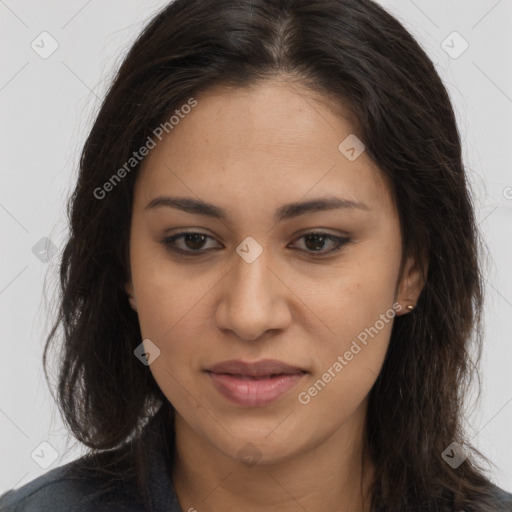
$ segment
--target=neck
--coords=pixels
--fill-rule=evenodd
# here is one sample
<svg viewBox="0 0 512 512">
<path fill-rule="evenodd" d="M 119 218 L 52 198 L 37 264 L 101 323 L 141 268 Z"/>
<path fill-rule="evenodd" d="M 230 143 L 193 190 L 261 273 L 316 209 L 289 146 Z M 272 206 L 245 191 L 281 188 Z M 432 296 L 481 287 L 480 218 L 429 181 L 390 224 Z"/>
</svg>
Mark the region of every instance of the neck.
<svg viewBox="0 0 512 512">
<path fill-rule="evenodd" d="M 295 512 L 302 509 L 311 512 L 335 511 L 340 512 L 370 512 L 370 501 L 367 495 L 373 469 L 370 459 L 365 456 L 363 480 L 362 453 L 362 433 L 364 429 L 364 415 L 357 415 L 317 446 L 291 455 L 285 459 L 264 464 L 248 465 L 221 452 L 204 437 L 197 435 L 177 412 L 175 422 L 176 444 L 172 477 L 177 496 L 184 511 L 211 512 L 222 510 L 242 510 L 246 512 Z"/>
</svg>

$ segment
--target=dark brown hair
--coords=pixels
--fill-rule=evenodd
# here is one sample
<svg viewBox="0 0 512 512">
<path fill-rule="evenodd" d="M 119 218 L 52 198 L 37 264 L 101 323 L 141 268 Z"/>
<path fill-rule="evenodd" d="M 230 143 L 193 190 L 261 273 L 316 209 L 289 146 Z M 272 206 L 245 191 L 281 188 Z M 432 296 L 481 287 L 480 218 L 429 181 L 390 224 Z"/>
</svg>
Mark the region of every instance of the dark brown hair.
<svg viewBox="0 0 512 512">
<path fill-rule="evenodd" d="M 491 486 L 475 459 L 481 455 L 466 442 L 461 425 L 464 400 L 481 352 L 482 279 L 479 264 L 479 239 L 462 160 L 460 138 L 449 96 L 430 59 L 402 24 L 371 0 L 175 0 L 153 18 L 129 50 L 104 100 L 82 152 L 77 186 L 69 202 L 70 234 L 61 260 L 59 315 L 47 340 L 44 353 L 45 374 L 48 348 L 62 325 L 63 340 L 59 355 L 57 402 L 71 433 L 95 454 L 136 440 L 144 422 L 160 411 L 164 419 L 172 416 L 173 410 L 149 371 L 133 354 L 142 339 L 137 316 L 129 304 L 124 288 L 129 274 L 128 243 L 136 167 L 99 200 L 95 194 L 171 114 L 192 97 L 197 98 L 212 86 L 242 87 L 278 77 L 324 95 L 334 108 L 341 106 L 349 111 L 369 157 L 375 162 L 391 185 L 401 224 L 404 257 L 413 254 L 425 272 L 425 284 L 414 313 L 395 318 L 386 360 L 370 395 L 365 442 L 376 468 L 372 492 L 373 510 L 410 511 L 428 503 L 435 511 L 446 507 L 478 512 L 496 510 Z M 470 457 L 455 470 L 440 455 L 454 441 L 464 446 Z M 137 456 L 129 470 L 140 475 L 144 470 L 143 446 L 134 444 Z"/>
</svg>

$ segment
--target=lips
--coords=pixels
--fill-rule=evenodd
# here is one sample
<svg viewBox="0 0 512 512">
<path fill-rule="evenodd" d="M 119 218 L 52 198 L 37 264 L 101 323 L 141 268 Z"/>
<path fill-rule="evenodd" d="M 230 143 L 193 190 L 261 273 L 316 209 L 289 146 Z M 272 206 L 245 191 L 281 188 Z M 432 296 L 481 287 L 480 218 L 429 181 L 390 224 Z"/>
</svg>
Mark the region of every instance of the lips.
<svg viewBox="0 0 512 512">
<path fill-rule="evenodd" d="M 266 359 L 251 363 L 248 363 L 238 360 L 225 361 L 211 366 L 207 371 L 219 374 L 227 374 L 251 377 L 268 377 L 272 375 L 278 375 L 283 374 L 290 375 L 294 374 L 305 373 L 305 370 L 299 367 L 289 365 L 283 362 L 276 360 Z"/>
<path fill-rule="evenodd" d="M 213 365 L 206 370 L 218 392 L 230 401 L 242 406 L 251 407 L 263 406 L 275 401 L 295 387 L 307 372 L 299 367 L 289 365 L 280 361 L 267 359 L 252 363 L 248 363 L 238 360 L 227 361 Z"/>
</svg>

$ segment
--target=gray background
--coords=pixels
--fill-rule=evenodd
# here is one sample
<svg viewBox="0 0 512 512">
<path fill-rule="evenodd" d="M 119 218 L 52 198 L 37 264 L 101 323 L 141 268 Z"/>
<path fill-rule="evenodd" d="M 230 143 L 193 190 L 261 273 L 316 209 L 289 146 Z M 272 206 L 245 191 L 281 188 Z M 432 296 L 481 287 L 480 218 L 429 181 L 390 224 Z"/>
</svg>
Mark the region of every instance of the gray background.
<svg viewBox="0 0 512 512">
<path fill-rule="evenodd" d="M 1 148 L 0 227 L 2 233 L 0 287 L 1 374 L 0 401 L 0 492 L 22 485 L 53 468 L 77 458 L 84 451 L 67 433 L 49 392 L 42 371 L 41 352 L 53 315 L 54 286 L 57 282 L 58 253 L 44 252 L 46 236 L 59 252 L 66 235 L 65 202 L 76 177 L 79 152 L 110 81 L 129 46 L 149 18 L 168 1 L 116 0 L 62 1 L 0 0 L 0 31 L 3 51 L 0 55 Z M 496 483 L 512 491 L 512 396 L 510 324 L 512 313 L 512 176 L 509 153 L 512 140 L 512 0 L 434 0 L 397 0 L 380 2 L 409 29 L 432 58 L 452 97 L 464 146 L 464 158 L 474 190 L 477 217 L 491 256 L 485 268 L 486 284 L 486 335 L 482 371 L 484 377 L 481 399 L 469 417 L 468 431 L 473 441 L 497 466 L 489 470 Z M 39 36 L 46 30 L 58 44 L 56 52 L 44 59 L 30 46 L 34 40 L 40 52 L 51 50 L 51 36 Z M 34 246 L 44 249 L 36 256 Z M 466 40 L 469 47 L 462 53 Z"/>
</svg>

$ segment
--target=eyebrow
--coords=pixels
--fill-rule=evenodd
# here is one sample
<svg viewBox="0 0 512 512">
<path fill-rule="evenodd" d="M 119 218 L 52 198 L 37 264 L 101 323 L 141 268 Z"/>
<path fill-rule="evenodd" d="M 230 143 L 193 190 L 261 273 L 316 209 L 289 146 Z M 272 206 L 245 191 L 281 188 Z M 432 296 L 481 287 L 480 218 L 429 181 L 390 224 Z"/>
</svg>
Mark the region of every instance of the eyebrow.
<svg viewBox="0 0 512 512">
<path fill-rule="evenodd" d="M 341 198 L 333 196 L 319 198 L 304 202 L 297 202 L 285 204 L 279 207 L 275 212 L 274 217 L 275 221 L 280 222 L 287 220 L 309 213 L 334 210 L 337 209 L 351 209 L 369 211 L 370 209 L 366 204 L 358 201 Z M 166 207 L 178 209 L 191 214 L 201 215 L 221 220 L 228 221 L 228 215 L 225 210 L 217 206 L 203 201 L 189 197 L 158 196 L 150 201 L 146 206 L 144 210 L 150 210 L 161 207 Z"/>
</svg>

